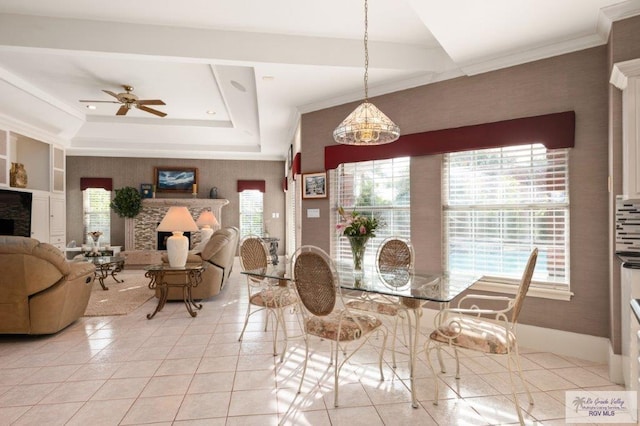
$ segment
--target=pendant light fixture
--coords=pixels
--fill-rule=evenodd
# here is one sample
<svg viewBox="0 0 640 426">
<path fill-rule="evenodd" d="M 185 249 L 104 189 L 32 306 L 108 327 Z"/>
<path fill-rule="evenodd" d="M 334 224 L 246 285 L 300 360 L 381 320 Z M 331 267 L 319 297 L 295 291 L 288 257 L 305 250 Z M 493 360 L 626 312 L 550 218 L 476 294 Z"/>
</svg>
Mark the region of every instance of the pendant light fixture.
<svg viewBox="0 0 640 426">
<path fill-rule="evenodd" d="M 333 136 L 336 142 L 343 144 L 364 146 L 386 144 L 397 140 L 400 135 L 400 128 L 373 104 L 368 101 L 368 67 L 369 63 L 368 46 L 368 0 L 364 1 L 365 20 L 364 44 L 365 60 L 364 84 L 365 96 L 364 102 L 357 107 L 333 132 Z"/>
</svg>

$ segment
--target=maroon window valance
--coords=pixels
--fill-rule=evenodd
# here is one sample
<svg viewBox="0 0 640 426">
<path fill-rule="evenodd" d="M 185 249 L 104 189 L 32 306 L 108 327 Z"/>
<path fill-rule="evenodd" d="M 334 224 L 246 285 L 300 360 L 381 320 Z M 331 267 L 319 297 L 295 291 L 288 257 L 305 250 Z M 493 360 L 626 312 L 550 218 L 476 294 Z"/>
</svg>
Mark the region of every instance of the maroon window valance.
<svg viewBox="0 0 640 426">
<path fill-rule="evenodd" d="M 81 190 L 85 190 L 88 188 L 102 188 L 108 191 L 113 191 L 112 182 L 112 178 L 98 178 L 82 177 L 80 181 Z"/>
<path fill-rule="evenodd" d="M 301 174 L 301 154 L 299 151 L 294 157 L 292 167 L 292 173 L 294 178 L 294 180 L 296 175 Z"/>
<path fill-rule="evenodd" d="M 325 170 L 335 169 L 339 164 L 411 156 L 419 156 L 471 150 L 540 143 L 549 149 L 566 148 L 573 147 L 575 143 L 575 111 L 564 112 L 476 125 L 411 134 L 402 136 L 395 143 L 366 147 L 343 145 L 333 145 L 325 147 Z"/>
<path fill-rule="evenodd" d="M 265 180 L 237 180 L 237 192 L 241 192 L 245 190 L 258 190 L 263 193 L 265 192 Z"/>
</svg>

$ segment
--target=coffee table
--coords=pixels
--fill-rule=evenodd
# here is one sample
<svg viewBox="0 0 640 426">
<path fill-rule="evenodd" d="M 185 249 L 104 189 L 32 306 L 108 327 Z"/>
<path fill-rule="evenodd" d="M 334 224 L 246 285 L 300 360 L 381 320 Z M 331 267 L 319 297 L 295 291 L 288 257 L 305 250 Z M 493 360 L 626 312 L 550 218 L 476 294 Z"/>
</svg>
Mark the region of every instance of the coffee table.
<svg viewBox="0 0 640 426">
<path fill-rule="evenodd" d="M 118 283 L 122 283 L 123 281 L 116 278 L 116 273 L 121 272 L 124 266 L 125 258 L 118 256 L 101 256 L 97 257 L 87 257 L 82 259 L 92 263 L 96 266 L 95 275 L 98 280 L 103 290 L 110 290 L 104 283 L 105 278 L 109 275 Z"/>
</svg>

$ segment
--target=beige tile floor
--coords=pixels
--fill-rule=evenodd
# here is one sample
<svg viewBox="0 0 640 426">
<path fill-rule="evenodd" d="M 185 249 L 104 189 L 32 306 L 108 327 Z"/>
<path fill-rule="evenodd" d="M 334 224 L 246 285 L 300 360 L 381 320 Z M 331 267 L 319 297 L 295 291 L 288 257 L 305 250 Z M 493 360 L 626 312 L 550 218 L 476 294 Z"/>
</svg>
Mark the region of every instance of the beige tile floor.
<svg viewBox="0 0 640 426">
<path fill-rule="evenodd" d="M 384 380 L 380 381 L 375 347 L 381 343 L 380 338 L 364 348 L 343 368 L 339 386 L 340 408 L 333 407 L 333 371 L 327 364 L 329 346 L 327 342 L 314 341 L 309 366 L 302 393 L 297 395 L 304 349 L 301 341 L 291 341 L 283 363 L 272 354 L 271 332 L 263 332 L 262 316 L 254 315 L 242 343 L 238 342 L 246 307 L 246 288 L 237 263 L 230 281 L 220 295 L 205 302 L 197 318 L 190 318 L 181 303 L 170 303 L 150 321 L 144 316 L 155 308 L 155 298 L 127 316 L 83 318 L 56 335 L 43 337 L 0 336 L 0 425 L 131 425 L 144 424 L 167 425 L 367 425 L 479 425 L 516 424 L 517 420 L 511 399 L 508 374 L 503 359 L 470 353 L 462 361 L 462 379 L 456 380 L 449 374 L 444 375 L 439 406 L 433 405 L 433 378 L 423 357 L 418 360 L 416 386 L 420 407 L 411 408 L 406 353 L 398 353 L 398 368 L 391 368 L 389 353 L 385 354 Z M 554 354 L 523 350 L 522 360 L 536 403 L 530 408 L 521 394 L 528 424 L 564 425 L 565 391 L 579 389 L 624 390 L 607 379 L 607 366 Z M 288 315 L 290 329 L 295 327 L 294 316 Z"/>
</svg>

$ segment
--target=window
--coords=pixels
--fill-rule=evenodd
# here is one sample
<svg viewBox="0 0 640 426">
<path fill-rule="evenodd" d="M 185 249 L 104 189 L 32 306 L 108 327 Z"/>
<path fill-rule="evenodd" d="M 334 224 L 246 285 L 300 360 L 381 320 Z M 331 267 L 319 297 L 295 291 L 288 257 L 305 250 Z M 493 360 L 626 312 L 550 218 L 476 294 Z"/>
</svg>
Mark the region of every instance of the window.
<svg viewBox="0 0 640 426">
<path fill-rule="evenodd" d="M 111 192 L 102 188 L 87 188 L 82 191 L 83 195 L 83 218 L 84 232 L 83 243 L 91 244 L 90 238 L 87 234 L 90 232 L 99 231 L 103 233 L 100 239 L 101 245 L 110 244 L 110 212 Z"/>
<path fill-rule="evenodd" d="M 388 236 L 410 237 L 410 157 L 402 157 L 393 159 L 341 164 L 336 170 L 331 172 L 330 179 L 332 186 L 330 193 L 332 209 L 332 230 L 340 219 L 336 209 L 341 206 L 348 212 L 355 210 L 361 213 L 374 215 L 379 218 L 382 224 L 376 232 L 376 237 L 369 240 L 367 251 L 365 252 L 364 265 L 373 265 L 375 261 L 376 248 Z M 339 236 L 337 232 L 333 232 L 332 239 L 332 257 L 337 260 L 351 258 L 351 250 L 347 239 Z"/>
<path fill-rule="evenodd" d="M 547 150 L 543 145 L 535 144 L 446 154 L 443 163 L 443 198 L 445 237 L 445 268 L 452 271 L 473 272 L 484 276 L 484 280 L 492 282 L 514 283 L 519 279 L 529 254 L 533 247 L 539 247 L 539 256 L 533 279 L 539 283 L 547 283 L 568 290 L 569 276 L 569 218 L 568 149 Z"/>
<path fill-rule="evenodd" d="M 263 193 L 258 190 L 245 190 L 239 193 L 240 223 L 240 237 L 242 238 L 249 235 L 254 235 L 263 236 Z"/>
</svg>

